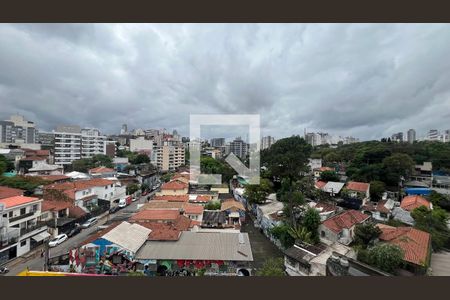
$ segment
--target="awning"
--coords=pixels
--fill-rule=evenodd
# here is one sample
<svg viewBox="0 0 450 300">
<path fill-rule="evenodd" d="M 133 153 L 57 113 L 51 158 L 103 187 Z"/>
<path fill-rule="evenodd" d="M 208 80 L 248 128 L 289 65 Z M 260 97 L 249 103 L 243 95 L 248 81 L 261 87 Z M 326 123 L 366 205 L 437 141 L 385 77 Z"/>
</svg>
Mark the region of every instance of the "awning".
<svg viewBox="0 0 450 300">
<path fill-rule="evenodd" d="M 32 237 L 32 239 L 36 241 L 37 242 L 39 242 L 51 236 L 50 235 L 47 231 L 43 231 L 45 232 L 42 232 Z"/>
</svg>

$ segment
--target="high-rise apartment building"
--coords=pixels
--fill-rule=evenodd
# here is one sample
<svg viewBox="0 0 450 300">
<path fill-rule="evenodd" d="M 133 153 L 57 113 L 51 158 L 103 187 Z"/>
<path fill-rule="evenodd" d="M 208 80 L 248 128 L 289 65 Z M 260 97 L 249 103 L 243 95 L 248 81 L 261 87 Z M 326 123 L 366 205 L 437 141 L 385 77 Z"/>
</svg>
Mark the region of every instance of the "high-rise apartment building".
<svg viewBox="0 0 450 300">
<path fill-rule="evenodd" d="M 55 138 L 54 143 L 55 147 L 54 152 L 54 163 L 58 165 L 66 165 L 70 164 L 75 160 L 81 159 L 82 154 L 81 147 L 82 143 L 82 139 L 81 128 L 78 126 L 57 126 L 56 130 L 53 132 Z"/>
<path fill-rule="evenodd" d="M 39 131 L 37 133 L 37 137 L 36 141 L 37 143 L 42 145 L 43 146 L 53 147 L 54 145 L 54 139 L 55 137 L 53 132 L 49 132 Z"/>
<path fill-rule="evenodd" d="M 90 158 L 95 155 L 100 154 L 106 154 L 106 136 L 101 135 L 99 129 L 89 128 L 85 128 L 81 130 L 81 152 L 82 158 Z"/>
<path fill-rule="evenodd" d="M 225 145 L 225 138 L 212 138 L 210 142 L 212 148 L 213 147 L 224 147 Z"/>
<path fill-rule="evenodd" d="M 0 121 L 0 143 L 17 143 L 21 144 L 24 143 L 28 144 L 32 144 L 36 143 L 36 128 L 34 122 L 28 121 L 22 116 L 18 115 L 12 115 L 9 120 Z"/>
<path fill-rule="evenodd" d="M 409 129 L 407 133 L 407 139 L 408 143 L 413 143 L 416 139 L 416 131 L 413 129 Z"/>
<path fill-rule="evenodd" d="M 436 129 L 433 129 L 429 130 L 429 131 L 427 135 L 427 139 L 432 141 L 434 140 L 438 140 L 439 136 L 439 131 Z"/>
<path fill-rule="evenodd" d="M 185 147 L 181 144 L 177 145 L 165 142 L 161 145 L 155 147 L 152 156 L 152 162 L 161 172 L 173 171 L 177 168 L 185 164 Z"/>
<path fill-rule="evenodd" d="M 232 153 L 233 153 L 237 156 L 243 159 L 245 159 L 248 153 L 248 144 L 239 137 L 237 137 L 231 142 L 230 143 L 230 148 L 229 152 Z"/>
<path fill-rule="evenodd" d="M 121 129 L 120 134 L 124 135 L 122 134 L 126 134 L 128 133 L 127 124 L 123 124 Z"/>
<path fill-rule="evenodd" d="M 275 142 L 275 138 L 270 136 L 266 136 L 261 139 L 261 150 L 267 149 L 271 147 Z"/>
<path fill-rule="evenodd" d="M 399 132 L 397 133 L 396 133 L 391 136 L 391 140 L 397 142 L 403 142 L 403 132 Z"/>
</svg>

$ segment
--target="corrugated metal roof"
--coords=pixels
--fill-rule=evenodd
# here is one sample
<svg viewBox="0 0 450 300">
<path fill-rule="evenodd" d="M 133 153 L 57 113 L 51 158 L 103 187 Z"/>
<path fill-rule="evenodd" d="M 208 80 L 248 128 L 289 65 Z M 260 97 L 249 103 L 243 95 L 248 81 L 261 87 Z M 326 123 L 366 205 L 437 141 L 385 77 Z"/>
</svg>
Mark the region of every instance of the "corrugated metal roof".
<svg viewBox="0 0 450 300">
<path fill-rule="evenodd" d="M 122 223 L 101 237 L 111 242 L 121 246 L 126 249 L 134 252 L 138 251 L 140 247 L 144 244 L 148 237 L 151 232 L 151 230 L 137 224 L 131 224 L 127 222 L 122 222 Z"/>
<path fill-rule="evenodd" d="M 179 240 L 175 242 L 147 241 L 145 245 L 140 249 L 136 255 L 136 259 L 144 259 L 193 260 L 214 260 L 237 261 L 253 261 L 253 257 L 250 244 L 249 238 L 247 233 L 204 232 L 183 232 Z"/>
</svg>

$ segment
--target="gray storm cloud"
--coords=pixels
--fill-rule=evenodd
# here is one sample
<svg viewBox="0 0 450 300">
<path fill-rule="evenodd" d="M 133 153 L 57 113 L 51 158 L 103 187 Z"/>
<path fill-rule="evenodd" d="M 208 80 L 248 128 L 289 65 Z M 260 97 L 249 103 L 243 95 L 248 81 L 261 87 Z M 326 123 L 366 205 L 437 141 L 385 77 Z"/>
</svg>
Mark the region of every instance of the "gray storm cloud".
<svg viewBox="0 0 450 300">
<path fill-rule="evenodd" d="M 53 129 L 57 124 L 68 123 L 97 127 L 106 133 L 118 132 L 122 123 L 127 123 L 130 128 L 175 128 L 184 135 L 188 135 L 189 113 L 260 113 L 262 122 L 262 133 L 279 137 L 302 133 L 305 127 L 343 135 L 352 135 L 365 139 L 379 138 L 414 127 L 420 134 L 431 128 L 449 129 L 450 93 L 450 25 L 437 24 L 211 24 L 1 24 L 0 29 L 0 117 L 4 118 L 13 113 L 21 113 L 45 130 Z"/>
</svg>

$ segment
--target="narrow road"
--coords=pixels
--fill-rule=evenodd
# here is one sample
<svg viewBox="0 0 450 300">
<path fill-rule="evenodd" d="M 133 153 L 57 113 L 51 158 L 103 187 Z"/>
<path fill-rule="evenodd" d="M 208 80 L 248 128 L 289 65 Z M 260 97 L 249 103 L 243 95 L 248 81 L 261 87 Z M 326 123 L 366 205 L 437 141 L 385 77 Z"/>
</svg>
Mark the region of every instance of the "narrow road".
<svg viewBox="0 0 450 300">
<path fill-rule="evenodd" d="M 111 222 L 127 220 L 130 216 L 136 212 L 139 204 L 145 204 L 148 196 L 152 196 L 156 191 L 155 191 L 145 196 L 142 196 L 138 201 L 133 202 L 128 206 L 120 210 L 113 214 L 108 214 L 97 222 L 99 223 L 89 228 L 84 229 L 78 234 L 70 238 L 61 244 L 49 250 L 49 256 L 52 257 L 61 255 L 66 253 L 70 250 L 80 246 L 81 243 L 98 230 L 98 226 L 111 223 Z M 14 276 L 23 271 L 28 267 L 29 270 L 44 271 L 44 258 L 39 255 L 36 257 L 31 257 L 27 259 L 23 257 L 18 259 L 25 260 L 9 269 L 11 271 L 3 276 Z"/>
</svg>

